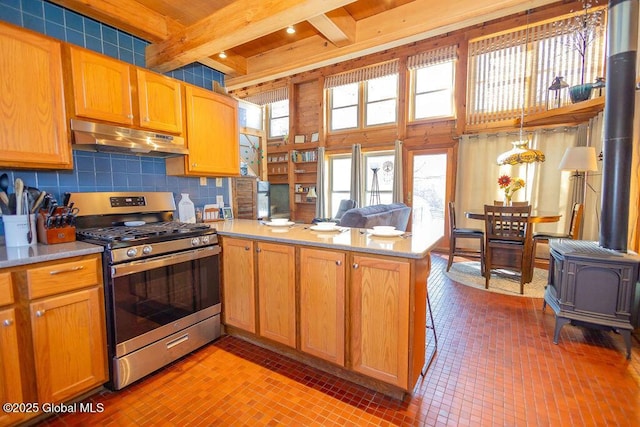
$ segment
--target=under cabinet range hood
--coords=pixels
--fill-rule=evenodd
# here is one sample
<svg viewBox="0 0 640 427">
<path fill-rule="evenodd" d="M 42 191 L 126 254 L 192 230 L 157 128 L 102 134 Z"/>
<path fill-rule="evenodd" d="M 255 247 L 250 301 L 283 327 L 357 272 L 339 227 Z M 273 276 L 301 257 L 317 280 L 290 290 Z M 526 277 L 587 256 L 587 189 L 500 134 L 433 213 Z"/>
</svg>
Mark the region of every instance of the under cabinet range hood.
<svg viewBox="0 0 640 427">
<path fill-rule="evenodd" d="M 184 138 L 176 136 L 98 123 L 71 119 L 71 128 L 73 136 L 73 148 L 79 150 L 118 153 L 126 153 L 144 156 L 161 157 L 173 157 L 188 154 L 188 150 L 184 145 Z"/>
</svg>

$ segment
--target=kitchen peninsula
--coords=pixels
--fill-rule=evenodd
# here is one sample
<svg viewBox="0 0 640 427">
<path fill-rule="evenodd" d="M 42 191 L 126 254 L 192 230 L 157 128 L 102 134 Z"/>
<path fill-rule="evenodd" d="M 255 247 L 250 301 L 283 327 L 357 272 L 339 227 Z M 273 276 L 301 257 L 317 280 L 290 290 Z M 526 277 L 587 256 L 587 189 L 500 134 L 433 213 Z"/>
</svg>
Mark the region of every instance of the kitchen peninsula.
<svg viewBox="0 0 640 427">
<path fill-rule="evenodd" d="M 399 398 L 412 390 L 418 379 L 425 360 L 426 283 L 430 270 L 430 253 L 442 236 L 421 236 L 375 237 L 362 228 L 342 228 L 332 231 L 315 231 L 309 224 L 294 224 L 283 227 L 273 227 L 259 221 L 233 220 L 215 223 L 222 245 L 223 321 L 226 332 L 351 381 Z"/>
</svg>

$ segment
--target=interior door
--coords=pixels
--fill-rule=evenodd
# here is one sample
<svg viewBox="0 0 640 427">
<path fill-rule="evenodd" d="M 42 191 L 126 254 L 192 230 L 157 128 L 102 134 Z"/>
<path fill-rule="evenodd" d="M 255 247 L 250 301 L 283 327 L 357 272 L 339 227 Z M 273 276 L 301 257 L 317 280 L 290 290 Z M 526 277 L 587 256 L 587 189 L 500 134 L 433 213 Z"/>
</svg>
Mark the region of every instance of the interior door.
<svg viewBox="0 0 640 427">
<path fill-rule="evenodd" d="M 447 225 L 446 213 L 446 202 L 453 199 L 453 193 L 455 186 L 455 177 L 453 165 L 454 148 L 441 148 L 439 149 L 417 150 L 408 152 L 408 176 L 407 203 L 412 206 L 411 229 L 413 233 L 424 235 L 439 234 L 444 236 Z"/>
</svg>

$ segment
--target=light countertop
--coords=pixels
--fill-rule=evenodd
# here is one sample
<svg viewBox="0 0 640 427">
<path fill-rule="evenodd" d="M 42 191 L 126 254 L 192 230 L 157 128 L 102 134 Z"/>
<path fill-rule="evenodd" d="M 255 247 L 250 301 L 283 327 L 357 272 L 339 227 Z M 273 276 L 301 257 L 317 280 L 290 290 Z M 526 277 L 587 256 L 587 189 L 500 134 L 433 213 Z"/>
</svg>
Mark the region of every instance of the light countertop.
<svg viewBox="0 0 640 427">
<path fill-rule="evenodd" d="M 219 235 L 224 236 L 252 239 L 334 249 L 416 259 L 424 258 L 436 245 L 443 236 L 438 233 L 416 235 L 407 233 L 398 237 L 382 237 L 374 236 L 364 229 L 343 227 L 338 231 L 315 231 L 310 228 L 312 224 L 294 224 L 290 226 L 282 227 L 269 226 L 263 221 L 235 219 L 211 223 L 211 227 L 216 228 Z"/>
<path fill-rule="evenodd" d="M 0 268 L 5 268 L 67 258 L 84 255 L 103 252 L 103 247 L 79 241 L 56 244 L 51 245 L 39 244 L 28 246 L 12 247 L 0 246 Z"/>
</svg>

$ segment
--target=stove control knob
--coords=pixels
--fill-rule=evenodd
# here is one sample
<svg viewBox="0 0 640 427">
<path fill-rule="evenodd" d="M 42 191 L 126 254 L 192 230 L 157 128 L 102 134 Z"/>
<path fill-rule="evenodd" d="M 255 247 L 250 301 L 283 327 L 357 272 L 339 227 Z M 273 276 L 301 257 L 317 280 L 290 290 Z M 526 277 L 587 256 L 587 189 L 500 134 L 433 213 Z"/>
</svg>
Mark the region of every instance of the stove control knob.
<svg viewBox="0 0 640 427">
<path fill-rule="evenodd" d="M 200 239 L 198 237 L 194 237 L 191 241 L 192 246 L 198 246 L 200 243 Z"/>
<path fill-rule="evenodd" d="M 209 236 L 202 236 L 202 244 L 208 244 L 209 242 Z"/>
<path fill-rule="evenodd" d="M 142 252 L 144 255 L 148 255 L 152 253 L 152 247 L 148 245 L 145 245 L 142 250 Z"/>
<path fill-rule="evenodd" d="M 136 248 L 131 248 L 127 250 L 126 255 L 131 258 L 137 256 L 138 252 Z"/>
</svg>

